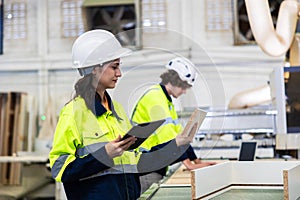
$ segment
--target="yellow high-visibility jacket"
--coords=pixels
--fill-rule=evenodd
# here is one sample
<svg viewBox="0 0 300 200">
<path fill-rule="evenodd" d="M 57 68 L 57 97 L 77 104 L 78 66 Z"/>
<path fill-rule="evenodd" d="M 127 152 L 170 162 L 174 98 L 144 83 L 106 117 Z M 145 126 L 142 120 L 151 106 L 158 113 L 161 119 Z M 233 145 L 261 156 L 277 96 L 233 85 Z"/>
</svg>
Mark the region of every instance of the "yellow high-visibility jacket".
<svg viewBox="0 0 300 200">
<path fill-rule="evenodd" d="M 125 151 L 122 156 L 117 157 L 113 159 L 109 158 L 105 150 L 104 145 L 109 142 L 115 139 L 120 135 L 123 136 L 131 127 L 130 121 L 121 105 L 116 102 L 111 103 L 112 111 L 100 109 L 96 117 L 87 107 L 84 100 L 80 97 L 77 97 L 66 105 L 61 112 L 54 136 L 52 148 L 49 155 L 51 171 L 55 180 L 64 182 L 64 179 L 69 173 L 72 180 L 81 180 L 95 176 L 99 176 L 107 174 L 134 173 L 137 173 L 137 168 L 136 166 L 140 156 L 138 153 L 131 151 Z M 72 168 L 73 172 L 69 172 L 65 173 L 66 168 L 71 164 L 78 166 Z M 88 165 L 92 162 L 95 162 L 97 167 L 94 169 L 90 169 Z"/>
<path fill-rule="evenodd" d="M 139 175 L 159 169 L 168 165 L 181 156 L 183 152 L 182 147 L 178 147 L 175 140 L 169 142 L 167 146 L 156 147 L 158 150 L 152 153 L 143 153 L 136 151 L 126 151 L 120 156 L 111 159 L 108 155 L 104 145 L 120 136 L 124 136 L 131 127 L 130 121 L 121 105 L 116 102 L 112 102 L 108 94 L 105 92 L 110 108 L 108 111 L 96 98 L 95 105 L 95 113 L 87 108 L 84 99 L 78 97 L 70 102 L 62 109 L 54 136 L 52 148 L 49 155 L 51 171 L 53 177 L 57 181 L 63 182 L 65 192 L 68 199 L 115 199 L 126 200 L 137 199 L 140 195 L 140 188 Z"/>
<path fill-rule="evenodd" d="M 138 101 L 132 113 L 131 118 L 132 123 L 142 123 L 161 119 L 165 119 L 167 121 L 153 133 L 140 147 L 140 150 L 150 150 L 154 146 L 164 143 L 173 139 L 183 130 L 182 126 L 179 121 L 178 116 L 171 98 L 166 91 L 165 86 L 158 84 L 149 88 L 142 96 Z"/>
</svg>

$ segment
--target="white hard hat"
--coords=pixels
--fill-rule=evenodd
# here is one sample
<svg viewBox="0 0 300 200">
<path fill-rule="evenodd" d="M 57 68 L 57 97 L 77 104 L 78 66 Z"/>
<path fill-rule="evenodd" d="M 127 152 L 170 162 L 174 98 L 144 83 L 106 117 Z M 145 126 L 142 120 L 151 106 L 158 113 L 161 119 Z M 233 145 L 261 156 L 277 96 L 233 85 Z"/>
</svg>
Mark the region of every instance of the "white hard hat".
<svg viewBox="0 0 300 200">
<path fill-rule="evenodd" d="M 94 30 L 88 31 L 79 36 L 75 41 L 72 48 L 72 56 L 73 68 L 77 68 L 77 69 L 89 67 L 99 64 L 102 64 L 109 61 L 128 55 L 131 51 L 130 49 L 123 48 L 120 43 L 112 33 L 108 31 L 104 30 L 96 29 L 98 30 Z"/>
<path fill-rule="evenodd" d="M 185 58 L 181 57 L 177 57 L 169 61 L 170 62 L 166 65 L 167 69 L 170 69 L 176 71 L 181 79 L 181 80 L 186 81 L 189 85 L 193 86 L 197 76 L 197 74 L 195 66 L 192 62 Z"/>
</svg>

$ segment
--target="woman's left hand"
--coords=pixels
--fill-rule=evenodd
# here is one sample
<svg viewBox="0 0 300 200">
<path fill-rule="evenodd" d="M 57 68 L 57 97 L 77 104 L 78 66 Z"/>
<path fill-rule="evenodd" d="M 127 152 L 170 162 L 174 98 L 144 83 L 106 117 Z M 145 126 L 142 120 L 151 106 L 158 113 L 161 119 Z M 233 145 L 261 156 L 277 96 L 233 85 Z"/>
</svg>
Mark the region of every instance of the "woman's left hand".
<svg viewBox="0 0 300 200">
<path fill-rule="evenodd" d="M 118 138 L 106 144 L 105 147 L 106 151 L 110 158 L 115 158 L 113 157 L 121 156 L 124 152 L 126 150 L 136 141 L 136 138 L 134 137 L 130 137 L 123 140 L 121 140 L 121 136 L 119 134 Z"/>
</svg>

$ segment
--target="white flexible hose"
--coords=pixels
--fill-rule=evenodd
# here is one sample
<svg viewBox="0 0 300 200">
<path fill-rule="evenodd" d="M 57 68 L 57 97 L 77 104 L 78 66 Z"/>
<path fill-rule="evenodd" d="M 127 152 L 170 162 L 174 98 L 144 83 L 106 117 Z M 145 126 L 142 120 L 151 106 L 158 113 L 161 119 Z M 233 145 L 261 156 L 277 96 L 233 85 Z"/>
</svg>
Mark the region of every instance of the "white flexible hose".
<svg viewBox="0 0 300 200">
<path fill-rule="evenodd" d="M 230 101 L 228 107 L 230 109 L 241 109 L 248 108 L 254 106 L 260 105 L 265 103 L 269 103 L 271 100 L 270 86 L 267 84 L 254 88 L 240 92 L 233 96 Z"/>
<path fill-rule="evenodd" d="M 262 50 L 267 54 L 271 56 L 280 56 L 286 53 L 292 43 L 295 32 L 299 7 L 297 0 L 286 0 L 281 3 L 276 26 L 276 31 L 274 28 L 271 16 L 269 7 L 268 0 L 245 0 L 248 16 L 253 34 L 256 41 Z"/>
</svg>

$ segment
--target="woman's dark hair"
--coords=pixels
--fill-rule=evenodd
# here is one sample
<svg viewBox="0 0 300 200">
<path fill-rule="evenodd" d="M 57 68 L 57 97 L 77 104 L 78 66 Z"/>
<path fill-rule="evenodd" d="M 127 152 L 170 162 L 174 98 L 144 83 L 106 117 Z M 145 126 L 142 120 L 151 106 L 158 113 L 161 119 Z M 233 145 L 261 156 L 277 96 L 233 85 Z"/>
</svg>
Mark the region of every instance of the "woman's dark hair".
<svg viewBox="0 0 300 200">
<path fill-rule="evenodd" d="M 187 81 L 185 81 L 181 80 L 181 79 L 178 74 L 175 70 L 169 70 L 160 75 L 161 80 L 162 78 L 161 84 L 164 85 L 168 84 L 169 83 L 173 85 L 174 86 L 179 87 L 185 89 L 189 88 L 192 86 L 188 84 Z"/>
<path fill-rule="evenodd" d="M 86 75 L 77 81 L 75 85 L 75 93 L 73 99 L 74 99 L 79 96 L 84 99 L 87 107 L 89 109 L 96 115 L 95 104 L 95 98 L 101 102 L 102 100 L 100 96 L 100 95 L 97 94 L 95 86 L 93 84 L 94 75 L 91 73 Z M 122 120 L 116 112 L 112 103 L 111 108 L 111 110 L 118 120 Z M 97 65 L 98 67 L 102 67 L 104 65 Z"/>
<path fill-rule="evenodd" d="M 93 85 L 93 74 L 91 73 L 78 80 L 75 85 L 75 93 L 73 99 L 74 99 L 79 96 L 83 98 L 85 101 L 87 107 L 94 113 L 95 113 L 95 98 L 96 90 L 94 86 Z"/>
</svg>

